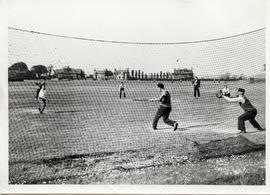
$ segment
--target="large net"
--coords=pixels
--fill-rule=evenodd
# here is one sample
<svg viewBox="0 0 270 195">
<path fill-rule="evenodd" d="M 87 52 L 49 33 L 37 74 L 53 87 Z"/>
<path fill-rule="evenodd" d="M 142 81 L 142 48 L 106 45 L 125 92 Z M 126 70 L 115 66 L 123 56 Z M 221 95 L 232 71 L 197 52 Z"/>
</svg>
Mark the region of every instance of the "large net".
<svg viewBox="0 0 270 195">
<path fill-rule="evenodd" d="M 37 79 L 27 78 L 22 81 L 9 82 L 9 169 L 10 183 L 38 183 L 47 182 L 58 183 L 73 178 L 72 183 L 80 183 L 79 178 L 88 177 L 88 183 L 97 183 L 97 175 L 105 175 L 115 171 L 125 171 L 185 163 L 205 154 L 205 158 L 244 153 L 246 148 L 250 151 L 263 148 L 261 143 L 257 144 L 237 135 L 237 118 L 243 112 L 238 105 L 226 103 L 225 100 L 216 98 L 215 92 L 227 85 L 233 95 L 236 88 L 246 88 L 246 95 L 259 112 L 256 119 L 264 128 L 265 120 L 265 82 L 258 82 L 250 83 L 248 78 L 263 80 L 265 64 L 265 28 L 239 35 L 212 40 L 189 42 L 163 43 L 142 43 L 99 40 L 50 34 L 13 28 L 9 28 L 9 66 L 19 62 L 24 62 L 30 70 L 33 66 L 40 65 L 53 68 L 56 79 L 46 80 L 46 89 L 47 105 L 43 114 L 39 114 L 38 103 L 35 97 L 37 89 Z M 124 80 L 126 97 L 119 98 L 119 85 L 122 80 L 118 80 L 113 77 L 103 80 L 88 78 L 83 80 L 71 79 L 57 79 L 58 70 L 66 67 L 77 69 L 83 69 L 86 75 L 93 74 L 93 70 L 116 69 L 126 69 L 140 71 L 148 76 L 138 79 Z M 178 129 L 174 131 L 160 119 L 157 130 L 152 130 L 152 122 L 160 104 L 154 102 L 140 101 L 159 97 L 160 93 L 157 87 L 157 82 L 163 82 L 166 89 L 170 92 L 172 100 L 172 111 L 169 117 L 179 123 Z M 165 76 L 149 79 L 151 74 L 170 73 L 179 68 L 184 69 L 190 69 L 201 79 L 200 98 L 193 98 L 193 85 L 191 81 L 178 80 L 173 82 Z M 256 130 L 247 122 L 247 132 L 256 134 Z M 221 74 L 235 79 L 219 80 Z M 215 153 L 221 150 L 229 146 L 227 152 Z"/>
</svg>

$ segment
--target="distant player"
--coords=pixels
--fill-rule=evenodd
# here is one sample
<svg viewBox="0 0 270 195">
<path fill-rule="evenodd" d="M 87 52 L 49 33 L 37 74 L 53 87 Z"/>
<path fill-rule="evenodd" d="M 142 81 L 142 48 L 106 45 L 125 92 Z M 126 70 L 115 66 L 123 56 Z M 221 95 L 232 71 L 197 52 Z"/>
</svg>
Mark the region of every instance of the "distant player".
<svg viewBox="0 0 270 195">
<path fill-rule="evenodd" d="M 119 87 L 119 96 L 121 100 L 122 94 L 123 93 L 125 99 L 126 97 L 125 91 L 124 82 L 121 82 L 121 83 Z"/>
<path fill-rule="evenodd" d="M 228 88 L 226 84 L 222 90 L 222 94 L 225 96 L 230 97 L 231 96 L 229 88 Z"/>
<path fill-rule="evenodd" d="M 43 112 L 46 107 L 46 101 L 47 101 L 45 96 L 46 92 L 46 88 L 45 77 L 42 82 L 38 84 L 39 86 L 38 90 L 37 88 L 36 98 L 38 102 L 39 106 L 38 109 L 41 115 L 42 113 L 43 115 Z"/>
<path fill-rule="evenodd" d="M 171 104 L 171 97 L 168 91 L 166 90 L 165 89 L 163 84 L 162 83 L 158 83 L 158 88 L 160 89 L 161 95 L 158 99 L 151 99 L 148 101 L 157 101 L 161 102 L 161 103 L 154 118 L 153 123 L 152 125 L 153 129 L 157 129 L 157 125 L 158 121 L 161 117 L 163 117 L 163 121 L 167 124 L 171 126 L 172 126 L 174 131 L 177 129 L 178 125 L 178 123 L 174 121 L 169 119 L 169 116 L 172 109 Z"/>
<path fill-rule="evenodd" d="M 194 91 L 194 97 L 197 98 L 197 96 L 200 97 L 200 89 L 199 91 L 200 85 L 200 81 L 197 76 L 195 76 L 193 81 Z"/>
<path fill-rule="evenodd" d="M 224 95 L 222 97 L 229 102 L 234 102 L 239 103 L 240 107 L 244 110 L 244 114 L 240 115 L 238 118 L 238 130 L 240 130 L 240 133 L 246 133 L 245 122 L 247 119 L 253 126 L 253 127 L 261 131 L 263 131 L 266 129 L 263 129 L 255 119 L 255 118 L 257 114 L 257 110 L 250 102 L 246 97 L 244 94 L 245 92 L 245 90 L 241 88 L 239 88 L 237 92 L 237 96 L 239 97 L 231 98 Z"/>
</svg>

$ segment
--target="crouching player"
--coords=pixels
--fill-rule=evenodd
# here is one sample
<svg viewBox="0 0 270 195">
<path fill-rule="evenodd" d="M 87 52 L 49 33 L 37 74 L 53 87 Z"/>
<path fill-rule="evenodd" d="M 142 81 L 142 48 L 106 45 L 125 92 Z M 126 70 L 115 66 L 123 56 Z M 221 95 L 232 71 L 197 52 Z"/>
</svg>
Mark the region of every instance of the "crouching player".
<svg viewBox="0 0 270 195">
<path fill-rule="evenodd" d="M 240 130 L 240 133 L 246 133 L 245 122 L 247 119 L 253 126 L 253 127 L 261 131 L 263 131 L 266 129 L 263 129 L 255 119 L 255 118 L 257 114 L 257 110 L 250 102 L 244 94 L 245 92 L 245 90 L 241 88 L 239 88 L 237 92 L 237 97 L 233 98 L 228 97 L 222 94 L 222 97 L 229 102 L 234 102 L 239 103 L 240 107 L 244 110 L 244 113 L 238 117 L 238 130 Z"/>
<path fill-rule="evenodd" d="M 158 88 L 160 88 L 161 95 L 160 98 L 156 99 L 151 99 L 148 101 L 157 101 L 161 102 L 161 105 L 160 105 L 158 110 L 154 118 L 152 125 L 153 129 L 157 129 L 158 120 L 162 117 L 163 117 L 163 121 L 167 124 L 171 126 L 172 126 L 174 131 L 177 129 L 178 125 L 178 123 L 174 121 L 169 119 L 169 116 L 172 109 L 171 104 L 171 98 L 169 92 L 166 90 L 165 89 L 163 84 L 162 83 L 158 83 Z"/>
<path fill-rule="evenodd" d="M 43 115 L 43 112 L 46 107 L 46 101 L 47 101 L 45 96 L 46 92 L 46 86 L 45 79 L 43 79 L 42 83 L 38 84 L 39 86 L 38 90 L 37 88 L 36 98 L 38 102 L 39 106 L 38 105 L 38 109 L 41 115 L 42 113 Z"/>
</svg>

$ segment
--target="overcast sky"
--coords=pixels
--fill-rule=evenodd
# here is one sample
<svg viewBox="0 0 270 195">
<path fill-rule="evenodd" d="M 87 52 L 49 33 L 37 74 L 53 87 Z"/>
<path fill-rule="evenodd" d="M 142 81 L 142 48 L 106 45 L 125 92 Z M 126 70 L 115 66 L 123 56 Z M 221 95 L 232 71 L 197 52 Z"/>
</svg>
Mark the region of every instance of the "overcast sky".
<svg viewBox="0 0 270 195">
<path fill-rule="evenodd" d="M 125 0 L 40 0 L 9 0 L 9 26 L 24 29 L 62 35 L 82 37 L 84 38 L 139 42 L 183 42 L 213 39 L 235 35 L 251 31 L 265 27 L 265 0 L 259 0 Z M 95 69 L 110 68 L 122 68 L 141 69 L 147 72 L 171 71 L 175 68 L 192 67 L 198 75 L 217 74 L 227 71 L 249 74 L 260 72 L 264 61 L 264 30 L 240 37 L 209 43 L 185 44 L 168 46 L 160 45 L 131 45 L 104 43 L 100 43 L 43 36 L 44 35 L 35 36 L 31 34 L 15 32 L 9 29 L 9 59 L 11 64 L 17 61 L 24 61 L 30 66 L 38 64 L 48 65 L 52 64 L 56 67 L 61 67 L 67 64 L 76 68 L 82 68 L 90 73 Z"/>
</svg>

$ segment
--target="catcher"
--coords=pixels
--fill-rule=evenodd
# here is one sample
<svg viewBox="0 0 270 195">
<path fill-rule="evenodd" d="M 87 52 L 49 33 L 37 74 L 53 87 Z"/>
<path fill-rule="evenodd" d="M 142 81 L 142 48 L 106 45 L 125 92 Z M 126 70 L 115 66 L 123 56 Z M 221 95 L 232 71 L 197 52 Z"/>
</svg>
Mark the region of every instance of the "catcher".
<svg viewBox="0 0 270 195">
<path fill-rule="evenodd" d="M 167 124 L 171 126 L 172 126 L 174 131 L 177 129 L 178 125 L 179 124 L 175 121 L 169 119 L 169 116 L 172 109 L 171 104 L 171 97 L 168 91 L 166 90 L 165 89 L 163 84 L 162 83 L 158 83 L 158 88 L 160 88 L 161 95 L 159 98 L 155 99 L 151 99 L 148 101 L 157 101 L 161 102 L 161 105 L 160 105 L 158 110 L 154 118 L 152 125 L 153 129 L 155 130 L 157 129 L 157 125 L 158 121 L 161 117 L 163 117 L 163 121 Z"/>
<path fill-rule="evenodd" d="M 263 129 L 255 119 L 255 118 L 257 114 L 257 110 L 251 103 L 244 94 L 245 94 L 245 89 L 239 88 L 237 92 L 237 97 L 233 98 L 228 97 L 223 94 L 221 90 L 219 92 L 217 95 L 217 97 L 223 97 L 226 101 L 230 102 L 234 102 L 239 103 L 240 107 L 244 110 L 244 113 L 238 117 L 238 130 L 240 130 L 240 133 L 246 133 L 245 122 L 247 119 L 252 124 L 254 128 L 258 129 L 259 131 L 263 131 L 266 129 Z"/>
</svg>

